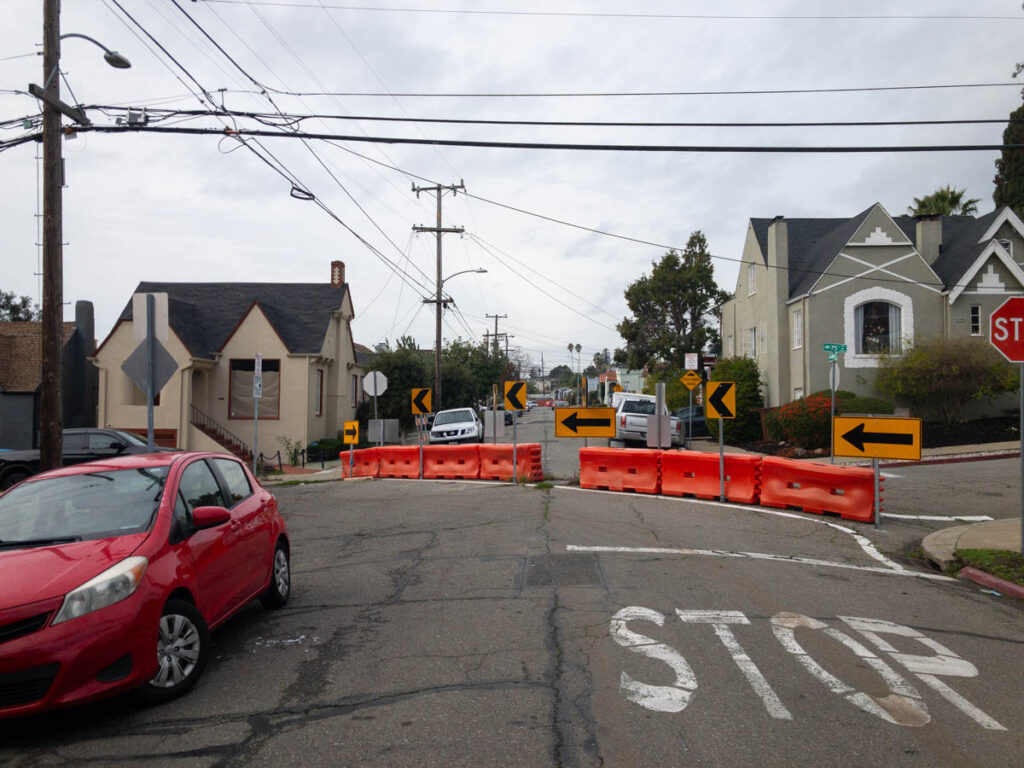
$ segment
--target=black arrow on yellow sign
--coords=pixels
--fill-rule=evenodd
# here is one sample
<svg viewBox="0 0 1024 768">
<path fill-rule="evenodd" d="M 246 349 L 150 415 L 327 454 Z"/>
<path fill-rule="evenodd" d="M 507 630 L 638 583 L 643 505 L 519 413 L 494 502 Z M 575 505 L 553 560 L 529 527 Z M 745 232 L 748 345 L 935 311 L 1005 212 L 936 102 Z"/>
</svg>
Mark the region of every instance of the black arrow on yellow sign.
<svg viewBox="0 0 1024 768">
<path fill-rule="evenodd" d="M 865 444 L 894 445 L 914 445 L 914 434 L 907 434 L 876 432 L 866 432 L 863 422 L 841 436 L 858 450 L 863 452 Z"/>
<path fill-rule="evenodd" d="M 344 436 L 354 439 L 358 436 L 358 428 L 349 428 L 344 431 Z"/>
<path fill-rule="evenodd" d="M 414 389 L 412 398 L 413 408 L 413 415 L 429 414 L 432 410 L 431 396 L 432 390 L 429 388 L 421 388 L 419 389 Z"/>
<path fill-rule="evenodd" d="M 525 406 L 520 398 L 520 393 L 525 387 L 525 381 L 514 381 L 506 384 L 505 397 L 506 403 L 506 407 L 510 407 L 510 410 L 524 410 Z"/>
<path fill-rule="evenodd" d="M 578 428 L 585 428 L 589 427 L 600 428 L 608 428 L 612 425 L 612 420 L 608 418 L 579 417 L 575 410 L 568 416 L 561 423 L 573 432 L 579 432 Z"/>
<path fill-rule="evenodd" d="M 733 386 L 733 382 L 720 382 L 714 391 L 708 398 L 708 402 L 719 415 L 720 418 L 732 418 L 735 416 L 724 401 Z"/>
</svg>

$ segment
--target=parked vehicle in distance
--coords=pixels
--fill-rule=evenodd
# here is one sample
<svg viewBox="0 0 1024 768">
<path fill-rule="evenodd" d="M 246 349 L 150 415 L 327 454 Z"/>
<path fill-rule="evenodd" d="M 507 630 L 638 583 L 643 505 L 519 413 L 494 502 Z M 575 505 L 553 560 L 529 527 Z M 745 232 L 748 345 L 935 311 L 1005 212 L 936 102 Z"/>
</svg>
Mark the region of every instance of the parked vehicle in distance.
<svg viewBox="0 0 1024 768">
<path fill-rule="evenodd" d="M 72 428 L 63 431 L 62 447 L 63 467 L 116 456 L 150 453 L 146 440 L 133 433 L 109 428 Z M 5 490 L 40 471 L 40 450 L 33 449 L 6 451 L 0 454 L 0 490 Z M 174 450 L 156 446 L 156 452 Z"/>
<path fill-rule="evenodd" d="M 195 685 L 210 658 L 210 632 L 257 597 L 270 609 L 285 605 L 291 593 L 290 550 L 287 530 L 274 498 L 234 455 L 202 452 L 165 452 L 82 463 L 36 475 L 0 495 L 0 571 L 9 575 L 0 594 L 3 651 L 0 655 L 0 719 L 80 704 L 134 689 L 147 702 L 160 703 L 183 695 Z"/>
<path fill-rule="evenodd" d="M 498 412 L 503 413 L 503 421 L 506 426 L 511 426 L 513 423 L 513 412 L 505 410 L 504 403 L 500 403 L 497 407 Z M 485 404 L 479 408 L 481 418 L 490 409 Z"/>
<path fill-rule="evenodd" d="M 694 437 L 709 437 L 710 433 L 705 420 L 705 411 L 704 406 L 694 406 L 678 409 L 674 414 L 680 424 L 680 435 L 683 441 L 689 436 Z"/>
<path fill-rule="evenodd" d="M 616 393 L 613 402 L 617 402 L 616 411 L 616 440 L 622 441 L 624 445 L 639 442 L 646 446 L 647 442 L 647 417 L 656 414 L 656 398 L 652 395 L 629 393 Z M 670 416 L 670 442 L 674 445 L 681 444 L 679 419 Z M 663 408 L 662 415 L 668 415 L 667 408 Z"/>
<path fill-rule="evenodd" d="M 479 417 L 472 408 L 458 408 L 438 412 L 434 418 L 429 437 L 430 444 L 447 443 L 462 443 L 481 442 L 483 438 L 483 425 Z"/>
</svg>

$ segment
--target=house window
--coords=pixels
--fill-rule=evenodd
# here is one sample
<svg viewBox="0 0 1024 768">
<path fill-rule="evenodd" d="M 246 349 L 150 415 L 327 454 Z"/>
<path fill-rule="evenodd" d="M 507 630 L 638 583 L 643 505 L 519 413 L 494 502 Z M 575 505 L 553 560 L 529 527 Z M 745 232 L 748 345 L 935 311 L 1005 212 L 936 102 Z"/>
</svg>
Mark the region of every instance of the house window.
<svg viewBox="0 0 1024 768">
<path fill-rule="evenodd" d="M 801 386 L 793 390 L 793 399 L 796 400 L 802 399 L 804 396 L 804 390 Z"/>
<path fill-rule="evenodd" d="M 972 336 L 981 336 L 981 309 L 980 305 L 970 305 L 970 332 Z"/>
<path fill-rule="evenodd" d="M 748 296 L 756 293 L 756 264 L 749 264 L 747 269 L 748 289 Z"/>
<path fill-rule="evenodd" d="M 748 328 L 750 329 L 745 329 L 743 339 L 743 355 L 746 357 L 755 357 L 757 350 L 757 346 L 756 342 L 757 338 L 756 328 Z"/>
<path fill-rule="evenodd" d="M 897 305 L 882 301 L 874 301 L 857 306 L 855 311 L 856 333 L 856 354 L 901 354 L 901 308 Z"/>
<path fill-rule="evenodd" d="M 1013 242 L 1009 239 L 999 239 L 998 241 L 1002 247 L 1006 250 L 1008 254 L 1011 259 L 1013 258 Z"/>
<path fill-rule="evenodd" d="M 793 350 L 803 348 L 803 332 L 802 309 L 795 309 L 792 314 L 792 336 Z"/>
<path fill-rule="evenodd" d="M 359 401 L 360 387 L 360 376 L 353 374 L 351 377 L 351 401 L 352 407 L 356 407 Z"/>
<path fill-rule="evenodd" d="M 734 356 L 734 338 L 731 334 L 726 337 L 725 354 L 726 357 L 730 357 Z"/>
<path fill-rule="evenodd" d="M 321 368 L 316 370 L 315 389 L 315 416 L 321 416 L 323 411 L 323 390 L 324 372 Z"/>
<path fill-rule="evenodd" d="M 255 412 L 255 400 L 253 396 L 253 384 L 255 368 L 255 361 L 251 358 L 230 360 L 229 399 L 229 411 L 228 415 L 230 419 L 253 419 Z M 280 415 L 280 359 L 262 359 L 262 395 L 258 405 L 260 419 L 278 419 Z"/>
</svg>

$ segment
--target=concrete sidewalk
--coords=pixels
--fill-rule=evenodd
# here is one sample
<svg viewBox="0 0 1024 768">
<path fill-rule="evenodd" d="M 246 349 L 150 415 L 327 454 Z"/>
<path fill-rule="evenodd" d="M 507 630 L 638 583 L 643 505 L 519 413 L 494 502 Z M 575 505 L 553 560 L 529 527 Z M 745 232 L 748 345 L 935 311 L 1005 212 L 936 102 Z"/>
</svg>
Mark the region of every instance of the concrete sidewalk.
<svg viewBox="0 0 1024 768">
<path fill-rule="evenodd" d="M 1004 519 L 942 529 L 925 537 L 922 542 L 922 547 L 929 560 L 944 569 L 955 560 L 955 551 L 965 549 L 991 549 L 1021 552 L 1021 522 L 1019 518 Z"/>
</svg>

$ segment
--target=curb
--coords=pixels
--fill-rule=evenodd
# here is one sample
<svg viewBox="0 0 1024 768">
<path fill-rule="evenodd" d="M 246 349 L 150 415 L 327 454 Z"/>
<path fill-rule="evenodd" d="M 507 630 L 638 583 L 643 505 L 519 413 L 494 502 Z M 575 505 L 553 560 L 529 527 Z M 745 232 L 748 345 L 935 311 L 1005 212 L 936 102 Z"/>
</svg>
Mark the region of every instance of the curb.
<svg viewBox="0 0 1024 768">
<path fill-rule="evenodd" d="M 1011 596 L 1024 601 L 1024 587 L 1002 579 L 970 566 L 966 566 L 959 571 L 958 576 L 972 581 L 978 584 Z"/>
</svg>

